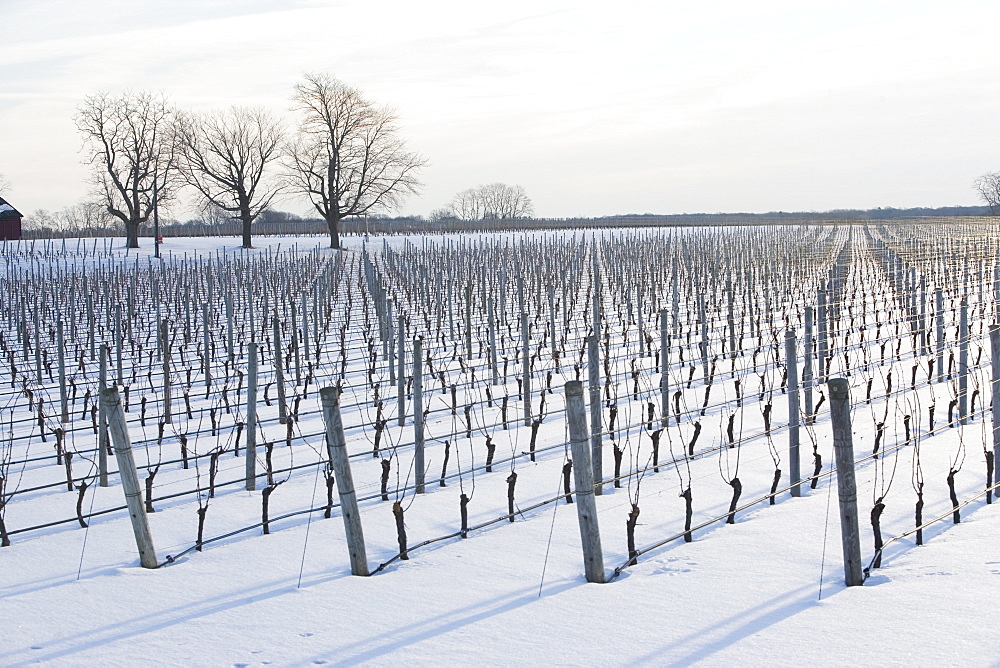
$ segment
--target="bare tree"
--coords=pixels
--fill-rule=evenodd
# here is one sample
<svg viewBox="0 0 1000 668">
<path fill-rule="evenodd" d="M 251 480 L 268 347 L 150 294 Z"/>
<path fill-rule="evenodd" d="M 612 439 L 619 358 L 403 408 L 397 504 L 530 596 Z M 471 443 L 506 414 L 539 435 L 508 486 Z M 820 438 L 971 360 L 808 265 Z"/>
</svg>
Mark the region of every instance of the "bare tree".
<svg viewBox="0 0 1000 668">
<path fill-rule="evenodd" d="M 178 184 L 177 160 L 178 146 L 174 124 L 175 112 L 162 95 L 145 92 L 125 92 L 117 97 L 103 92 L 86 98 L 78 109 L 74 119 L 89 151 L 86 161 L 94 166 L 96 193 L 109 213 L 124 222 L 128 248 L 138 248 L 138 227 L 147 222 L 157 202 L 164 203 L 171 199 Z"/>
<path fill-rule="evenodd" d="M 5 192 L 10 191 L 12 187 L 11 182 L 4 174 L 0 173 L 0 192 Z"/>
<path fill-rule="evenodd" d="M 249 108 L 235 106 L 227 110 L 209 113 L 183 115 L 178 125 L 178 133 L 183 159 L 180 164 L 185 180 L 198 191 L 203 203 L 226 212 L 234 219 L 242 222 L 243 248 L 252 248 L 251 226 L 260 213 L 270 205 L 281 190 L 280 184 L 266 174 L 268 165 L 280 157 L 280 149 L 284 140 L 284 131 L 281 122 L 261 107 Z"/>
<path fill-rule="evenodd" d="M 341 218 L 395 209 L 408 195 L 416 193 L 420 184 L 415 175 L 426 161 L 417 154 L 407 150 L 396 125 L 397 117 L 391 109 L 377 106 L 363 96 L 361 92 L 326 74 L 306 74 L 304 82 L 296 85 L 293 100 L 295 109 L 303 114 L 298 133 L 289 151 L 291 181 L 294 188 L 307 196 L 327 224 L 331 237 L 331 248 L 340 248 L 339 229 Z"/>
<path fill-rule="evenodd" d="M 1000 172 L 990 172 L 979 177 L 974 181 L 974 186 L 983 201 L 988 205 L 991 215 L 1000 215 Z"/>
<path fill-rule="evenodd" d="M 533 205 L 523 186 L 495 182 L 462 191 L 453 198 L 450 208 L 455 217 L 464 220 L 510 220 L 528 218 L 533 215 Z"/>
</svg>

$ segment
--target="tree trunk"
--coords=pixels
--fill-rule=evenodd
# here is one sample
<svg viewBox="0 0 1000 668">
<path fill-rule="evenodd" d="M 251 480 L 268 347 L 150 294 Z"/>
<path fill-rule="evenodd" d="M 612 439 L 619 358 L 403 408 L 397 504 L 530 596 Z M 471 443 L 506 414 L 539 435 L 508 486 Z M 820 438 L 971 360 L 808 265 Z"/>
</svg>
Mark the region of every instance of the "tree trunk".
<svg viewBox="0 0 1000 668">
<path fill-rule="evenodd" d="M 335 249 L 341 249 L 339 231 L 340 215 L 336 212 L 331 212 L 327 218 L 328 229 L 329 229 L 331 240 L 330 248 Z"/>
<path fill-rule="evenodd" d="M 245 249 L 252 249 L 252 243 L 251 226 L 253 221 L 251 217 L 249 207 L 241 207 L 241 212 L 240 212 L 242 227 L 242 247 Z"/>
<path fill-rule="evenodd" d="M 139 221 L 130 221 L 125 224 L 126 230 L 126 242 L 127 248 L 134 249 L 139 248 L 138 235 Z"/>
</svg>

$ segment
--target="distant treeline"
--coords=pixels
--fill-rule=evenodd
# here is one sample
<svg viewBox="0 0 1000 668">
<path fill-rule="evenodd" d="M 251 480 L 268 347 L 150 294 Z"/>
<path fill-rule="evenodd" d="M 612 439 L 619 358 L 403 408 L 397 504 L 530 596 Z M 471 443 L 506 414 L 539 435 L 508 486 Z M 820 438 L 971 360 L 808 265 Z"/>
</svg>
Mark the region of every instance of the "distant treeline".
<svg viewBox="0 0 1000 668">
<path fill-rule="evenodd" d="M 475 232 L 686 226 L 792 224 L 799 223 L 827 224 L 850 221 L 923 220 L 930 222 L 944 218 L 978 218 L 990 215 L 987 206 L 954 206 L 935 208 L 911 208 L 843 209 L 821 212 L 804 212 L 660 214 L 632 214 L 587 218 L 543 218 L 467 221 L 447 217 L 431 220 L 418 216 L 351 218 L 341 220 L 341 233 L 350 235 Z M 288 212 L 269 210 L 262 213 L 253 226 L 253 234 L 261 236 L 314 234 L 325 235 L 329 233 L 325 222 L 318 218 L 304 218 Z M 182 222 L 167 219 L 160 223 L 160 233 L 162 237 L 221 236 L 238 236 L 241 231 L 240 223 L 234 220 L 217 218 L 213 220 L 195 219 Z M 36 224 L 25 226 L 24 238 L 102 237 L 123 235 L 121 226 L 113 223 L 95 226 L 60 227 Z M 139 237 L 153 237 L 152 225 L 140 228 Z"/>
</svg>

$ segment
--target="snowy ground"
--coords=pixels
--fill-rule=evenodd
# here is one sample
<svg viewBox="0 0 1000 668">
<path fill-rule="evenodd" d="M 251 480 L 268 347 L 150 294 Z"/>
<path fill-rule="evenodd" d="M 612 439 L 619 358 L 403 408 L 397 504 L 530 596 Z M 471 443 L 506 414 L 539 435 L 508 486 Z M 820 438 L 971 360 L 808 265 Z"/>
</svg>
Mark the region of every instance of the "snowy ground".
<svg viewBox="0 0 1000 668">
<path fill-rule="evenodd" d="M 995 546 L 1000 516 L 981 496 L 962 509 L 962 524 L 940 521 L 924 531 L 925 545 L 917 547 L 912 536 L 891 544 L 864 587 L 844 587 L 835 479 L 829 475 L 797 499 L 782 491 L 773 507 L 764 501 L 738 514 L 734 526 L 719 523 L 647 553 L 608 584 L 585 583 L 575 505 L 551 503 L 476 531 L 419 548 L 369 578 L 350 576 L 341 519 L 302 514 L 276 521 L 266 537 L 257 529 L 218 541 L 156 570 L 141 569 L 125 512 L 94 519 L 87 530 L 71 524 L 14 536 L 10 547 L 0 549 L 1 664 L 106 665 L 413 664 L 588 665 L 779 664 L 992 665 L 1000 660 L 991 642 L 991 603 L 1000 593 L 1000 556 Z M 442 444 L 429 440 L 428 492 L 406 507 L 410 545 L 456 531 L 460 491 L 471 493 L 470 525 L 495 519 L 506 513 L 506 476 L 516 465 L 518 508 L 527 508 L 561 493 L 566 423 L 560 419 L 541 426 L 537 462 L 524 457 L 529 429 L 494 430 L 498 463 L 493 474 L 483 471 L 482 439 L 455 441 L 446 488 L 438 487 Z M 626 561 L 625 524 L 634 497 L 643 508 L 635 534 L 640 547 L 683 530 L 682 476 L 687 476 L 695 497 L 695 524 L 725 514 L 731 492 L 723 467 L 740 466 L 744 503 L 765 497 L 775 465 L 767 445 L 760 439 L 742 445 L 739 465 L 724 448 L 699 455 L 680 466 L 668 465 L 634 480 L 597 498 L 607 575 Z M 944 428 L 947 393 L 942 383 L 913 394 L 924 408 L 938 396 L 936 432 L 921 439 L 926 501 L 924 520 L 950 513 L 946 477 L 959 452 L 966 457 L 955 481 L 960 501 L 983 490 L 988 411 L 961 428 Z M 913 528 L 913 446 L 905 446 L 879 459 L 858 462 L 858 486 L 863 561 L 867 566 L 873 552 L 868 513 L 876 496 L 885 493 L 884 536 L 888 538 Z M 397 555 L 392 505 L 377 498 L 379 459 L 351 459 L 372 569 Z M 198 504 L 190 497 L 161 502 L 149 520 L 160 559 L 191 547 Z M 259 522 L 260 493 L 229 486 L 209 503 L 206 536 Z M 15 496 L 7 508 L 8 529 L 67 515 L 77 495 L 65 492 Z M 324 478 L 315 466 L 293 476 L 272 494 L 272 516 L 323 504 Z M 305 444 L 294 464 L 323 451 L 317 392 L 311 388 L 297 428 Z M 869 453 L 884 402 L 854 409 L 855 455 Z M 344 413 L 351 453 L 370 449 L 370 408 Z M 720 443 L 733 394 L 727 383 L 726 404 L 710 414 L 699 447 Z M 648 434 L 636 426 L 618 437 L 630 444 L 625 469 L 645 465 Z M 833 459 L 828 413 L 824 410 L 803 443 L 815 438 L 827 472 Z M 434 390 L 429 435 L 455 429 L 447 398 Z M 167 240 L 171 251 L 213 253 L 228 240 Z M 740 433 L 747 438 L 762 431 L 758 400 L 746 399 Z M 121 503 L 121 489 L 114 478 L 110 488 L 91 490 L 87 503 L 98 509 Z M 662 447 L 661 462 L 680 454 L 691 435 L 686 423 Z M 220 460 L 219 480 L 237 479 L 243 460 L 226 453 Z M 325 245 L 322 237 L 296 240 L 259 240 L 260 248 L 297 242 L 302 250 Z M 884 391 L 884 369 L 851 379 L 856 401 L 868 376 Z M 165 490 L 191 477 L 179 468 L 157 474 Z M 774 425 L 788 421 L 784 395 L 773 395 Z M 622 402 L 622 422 L 638 422 L 640 409 Z M 155 427 L 142 430 L 131 415 L 132 439 L 155 437 Z M 562 376 L 548 402 L 561 411 Z M 897 386 L 910 369 L 905 352 L 896 372 Z M 264 436 L 279 440 L 285 428 L 265 425 Z M 409 424 L 388 434 L 400 444 L 412 428 Z M 36 475 L 58 481 L 60 471 L 53 465 Z M 774 435 L 775 450 L 786 452 L 786 433 Z M 887 424 L 898 427 L 898 404 L 892 403 Z M 691 402 L 700 401 L 701 380 L 691 389 Z M 803 454 L 803 473 L 811 473 L 810 455 Z M 898 444 L 893 431 L 882 449 Z M 608 446 L 603 470 L 613 468 Z"/>
</svg>

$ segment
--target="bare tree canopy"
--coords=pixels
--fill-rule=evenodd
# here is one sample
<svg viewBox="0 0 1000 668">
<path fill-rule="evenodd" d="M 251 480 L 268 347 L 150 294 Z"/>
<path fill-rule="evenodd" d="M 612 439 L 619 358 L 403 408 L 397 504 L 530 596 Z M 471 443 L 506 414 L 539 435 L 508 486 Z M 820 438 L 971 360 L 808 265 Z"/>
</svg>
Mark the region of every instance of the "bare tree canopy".
<svg viewBox="0 0 1000 668">
<path fill-rule="evenodd" d="M 74 119 L 89 152 L 86 161 L 94 166 L 96 194 L 109 213 L 124 222 L 128 248 L 138 248 L 138 231 L 140 226 L 148 221 L 155 205 L 154 189 L 157 193 L 156 200 L 161 203 L 171 200 L 178 182 L 177 162 L 178 146 L 174 125 L 175 111 L 162 95 L 141 91 L 124 93 L 118 96 L 102 93 L 87 97 L 78 109 Z"/>
<path fill-rule="evenodd" d="M 198 192 L 204 205 L 227 212 L 231 217 L 242 221 L 243 248 L 252 248 L 251 226 L 260 213 L 270 205 L 281 190 L 280 184 L 267 174 L 268 166 L 278 158 L 285 135 L 281 122 L 263 108 L 234 107 L 227 110 L 201 114 L 186 114 L 181 116 L 178 125 L 178 135 L 183 159 L 179 164 L 186 182 Z"/>
<path fill-rule="evenodd" d="M 988 205 L 991 215 L 1000 215 L 1000 172 L 990 172 L 979 177 L 974 181 L 974 186 L 983 201 Z"/>
<path fill-rule="evenodd" d="M 0 192 L 8 192 L 11 188 L 11 182 L 4 174 L 0 173 Z"/>
<path fill-rule="evenodd" d="M 426 162 L 422 157 L 407 150 L 396 125 L 397 117 L 391 109 L 377 106 L 363 96 L 361 92 L 326 74 L 307 74 L 304 81 L 296 86 L 293 100 L 296 110 L 302 113 L 302 120 L 296 137 L 289 151 L 292 186 L 307 196 L 328 225 L 332 248 L 340 248 L 339 227 L 341 218 L 389 210 L 399 206 L 408 195 L 416 193 L 420 185 L 415 175 Z"/>
<path fill-rule="evenodd" d="M 454 216 L 463 220 L 508 220 L 529 218 L 534 214 L 533 205 L 524 188 L 519 185 L 509 185 L 497 182 L 483 185 L 460 192 L 453 199 L 450 206 Z"/>
</svg>

